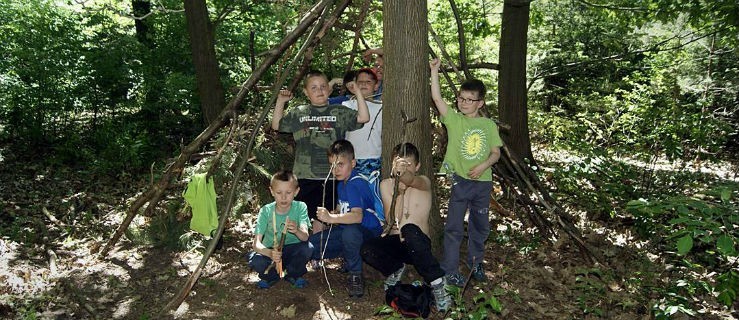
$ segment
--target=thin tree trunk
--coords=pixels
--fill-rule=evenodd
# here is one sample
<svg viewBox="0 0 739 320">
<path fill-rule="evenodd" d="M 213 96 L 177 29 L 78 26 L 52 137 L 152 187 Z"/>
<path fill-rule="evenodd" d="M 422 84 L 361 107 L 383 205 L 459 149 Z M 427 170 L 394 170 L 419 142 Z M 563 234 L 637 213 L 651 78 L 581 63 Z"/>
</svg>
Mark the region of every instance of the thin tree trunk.
<svg viewBox="0 0 739 320">
<path fill-rule="evenodd" d="M 139 42 L 150 48 L 151 48 L 152 44 L 149 35 L 149 27 L 144 18 L 151 13 L 151 5 L 150 1 L 146 0 L 132 0 L 132 4 L 133 14 L 135 18 L 134 21 L 136 33 L 136 37 Z"/>
<path fill-rule="evenodd" d="M 185 0 L 184 3 L 188 34 L 190 41 L 192 61 L 195 68 L 198 92 L 204 121 L 206 125 L 216 121 L 221 110 L 225 104 L 224 90 L 219 75 L 219 70 L 215 50 L 214 35 L 213 28 L 208 16 L 207 6 L 205 0 Z"/>
<path fill-rule="evenodd" d="M 528 126 L 527 99 L 526 73 L 527 34 L 529 19 L 530 0 L 505 0 L 504 3 L 502 23 L 499 67 L 499 113 L 501 121 L 511 126 L 509 135 L 502 135 L 507 144 L 514 152 L 522 157 L 533 161 Z"/>
<path fill-rule="evenodd" d="M 407 0 L 405 1 L 383 1 L 383 46 L 385 62 L 384 70 L 383 121 L 382 144 L 388 148 L 383 148 L 383 175 L 388 176 L 391 166 L 390 152 L 394 146 L 402 142 L 410 142 L 417 146 L 420 152 L 421 162 L 420 174 L 433 178 L 432 153 L 431 122 L 429 108 L 430 97 L 428 51 L 427 0 Z M 441 219 L 438 210 L 432 209 L 430 223 L 432 236 L 440 235 Z M 417 120 L 406 125 L 401 116 L 401 109 L 409 118 Z M 439 206 L 434 202 L 434 209 Z M 405 137 L 402 133 L 405 126 Z"/>
</svg>

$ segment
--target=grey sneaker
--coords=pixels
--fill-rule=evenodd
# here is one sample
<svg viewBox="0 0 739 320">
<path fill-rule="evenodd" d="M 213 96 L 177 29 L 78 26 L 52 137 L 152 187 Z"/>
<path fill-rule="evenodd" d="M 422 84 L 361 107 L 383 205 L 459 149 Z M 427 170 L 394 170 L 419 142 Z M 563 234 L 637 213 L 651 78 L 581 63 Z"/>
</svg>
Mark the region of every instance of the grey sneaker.
<svg viewBox="0 0 739 320">
<path fill-rule="evenodd" d="M 405 269 L 405 265 L 403 265 L 403 266 L 388 276 L 384 282 L 384 288 L 386 291 L 389 287 L 393 286 L 398 283 L 401 279 Z"/>
<path fill-rule="evenodd" d="M 461 274 L 457 273 L 446 274 L 446 281 L 449 285 L 453 285 L 459 287 L 463 287 L 465 282 L 465 279 Z"/>
<path fill-rule="evenodd" d="M 361 274 L 349 274 L 347 278 L 347 287 L 348 293 L 350 297 L 362 297 L 364 293 L 364 282 Z"/>
<path fill-rule="evenodd" d="M 483 268 L 483 263 L 479 263 L 474 266 L 474 267 L 472 271 L 472 275 L 475 280 L 479 282 L 486 282 L 488 279 Z"/>
<path fill-rule="evenodd" d="M 437 311 L 442 312 L 450 309 L 452 304 L 452 300 L 449 294 L 446 290 L 445 287 L 447 283 L 446 278 L 442 277 L 441 283 L 435 285 L 431 285 L 432 291 L 434 298 Z"/>
</svg>

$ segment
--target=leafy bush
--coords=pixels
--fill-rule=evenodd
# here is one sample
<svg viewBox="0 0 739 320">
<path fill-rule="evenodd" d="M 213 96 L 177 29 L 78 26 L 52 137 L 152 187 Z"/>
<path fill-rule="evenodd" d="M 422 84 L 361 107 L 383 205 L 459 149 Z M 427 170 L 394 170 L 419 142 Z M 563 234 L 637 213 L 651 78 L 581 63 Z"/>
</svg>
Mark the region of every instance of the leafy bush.
<svg viewBox="0 0 739 320">
<path fill-rule="evenodd" d="M 707 268 L 713 271 L 718 271 L 712 291 L 717 293 L 718 299 L 722 304 L 731 305 L 736 299 L 736 295 L 739 290 L 739 278 L 737 273 L 729 267 L 729 259 L 737 256 L 736 244 L 739 237 L 739 231 L 734 226 L 739 222 L 739 218 L 736 214 L 739 210 L 739 203 L 733 198 L 731 186 L 719 186 L 703 194 L 698 194 L 693 197 L 677 196 L 651 202 L 642 199 L 630 201 L 626 209 L 633 214 L 637 221 L 637 226 L 642 235 L 659 242 L 666 238 L 668 248 L 677 255 L 674 259 L 688 259 L 693 262 L 687 264 L 687 269 Z M 668 291 L 666 299 L 672 299 L 673 303 L 657 308 L 660 314 L 669 315 L 678 311 L 686 312 L 687 302 L 677 291 Z M 695 295 L 692 291 L 682 292 L 682 294 Z M 685 287 L 683 284 L 675 287 Z"/>
</svg>

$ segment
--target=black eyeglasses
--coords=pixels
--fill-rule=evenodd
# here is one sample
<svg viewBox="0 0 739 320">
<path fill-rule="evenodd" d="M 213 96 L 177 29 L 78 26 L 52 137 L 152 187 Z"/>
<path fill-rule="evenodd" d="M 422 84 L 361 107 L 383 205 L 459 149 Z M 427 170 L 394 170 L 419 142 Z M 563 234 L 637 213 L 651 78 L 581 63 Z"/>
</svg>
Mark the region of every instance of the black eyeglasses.
<svg viewBox="0 0 739 320">
<path fill-rule="evenodd" d="M 475 102 L 482 101 L 482 99 L 470 99 L 462 97 L 457 97 L 457 101 L 463 103 L 471 103 Z"/>
</svg>

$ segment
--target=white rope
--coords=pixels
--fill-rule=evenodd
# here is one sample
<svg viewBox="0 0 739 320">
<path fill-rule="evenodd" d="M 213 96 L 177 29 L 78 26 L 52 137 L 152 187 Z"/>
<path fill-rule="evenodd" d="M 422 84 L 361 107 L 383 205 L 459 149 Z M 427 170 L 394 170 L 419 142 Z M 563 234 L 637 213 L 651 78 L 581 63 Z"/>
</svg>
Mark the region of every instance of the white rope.
<svg viewBox="0 0 739 320">
<path fill-rule="evenodd" d="M 324 262 L 324 257 L 330 236 L 333 225 L 334 224 L 330 224 L 326 238 L 325 244 L 324 245 L 323 234 L 324 234 L 323 230 L 321 231 L 319 249 L 321 253 L 320 260 L 319 259 L 320 266 L 323 272 L 324 278 L 327 284 L 329 289 L 329 293 L 333 296 L 334 294 L 327 276 L 327 274 Z M 325 200 L 326 198 L 326 185 L 332 173 L 338 159 L 336 159 L 331 165 L 329 172 L 323 182 L 323 186 L 322 207 L 326 208 Z M 334 189 L 332 193 L 332 200 L 335 206 L 335 179 L 332 181 Z"/>
</svg>

